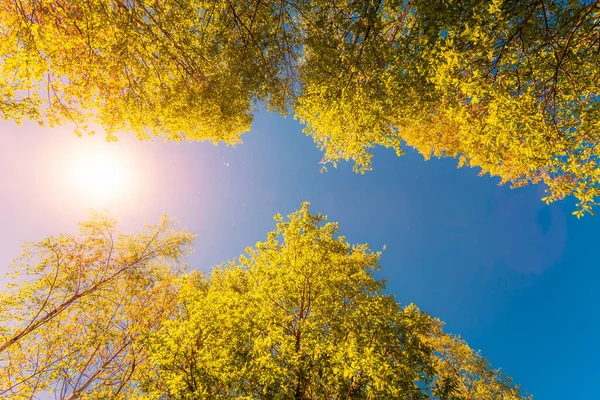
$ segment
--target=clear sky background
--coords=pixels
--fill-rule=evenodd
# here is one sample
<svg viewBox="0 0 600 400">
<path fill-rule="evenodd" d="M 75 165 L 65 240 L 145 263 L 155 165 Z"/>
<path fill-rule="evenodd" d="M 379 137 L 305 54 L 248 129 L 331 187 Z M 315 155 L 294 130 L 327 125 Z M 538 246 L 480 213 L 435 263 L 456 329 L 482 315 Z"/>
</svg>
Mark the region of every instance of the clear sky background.
<svg viewBox="0 0 600 400">
<path fill-rule="evenodd" d="M 47 236 L 77 231 L 76 223 L 88 218 L 90 208 L 107 208 L 120 222 L 120 230 L 131 232 L 167 213 L 199 236 L 189 264 L 205 272 L 214 265 L 240 255 L 244 248 L 266 238 L 267 232 L 274 229 L 273 214 L 289 214 L 307 199 L 313 212 L 322 212 L 340 223 L 341 231 L 353 243 L 368 242 L 376 251 L 386 244 L 380 275 L 389 280 L 388 289 L 403 305 L 411 302 L 446 322 L 446 330 L 460 335 L 538 399 L 600 399 L 599 347 L 595 344 L 600 328 L 597 307 L 600 299 L 598 241 L 600 217 L 575 218 L 573 200 L 547 206 L 539 200 L 543 195 L 543 186 L 512 190 L 489 177 L 478 177 L 478 170 L 457 167 L 453 159 L 427 161 L 412 151 L 398 159 L 393 151 L 375 150 L 374 170 L 363 175 L 354 174 L 349 163 L 321 174 L 319 162 L 321 154 L 295 121 L 259 112 L 251 132 L 244 136 L 244 143 L 235 148 L 199 143 L 140 142 L 126 135 L 117 143 L 105 143 L 102 136 L 78 138 L 69 128 L 43 129 L 31 124 L 0 123 L 0 273 L 17 256 L 22 242 L 39 240 Z M 119 197 L 100 198 L 90 195 L 90 188 L 72 175 L 98 152 L 114 158 L 129 172 Z"/>
</svg>

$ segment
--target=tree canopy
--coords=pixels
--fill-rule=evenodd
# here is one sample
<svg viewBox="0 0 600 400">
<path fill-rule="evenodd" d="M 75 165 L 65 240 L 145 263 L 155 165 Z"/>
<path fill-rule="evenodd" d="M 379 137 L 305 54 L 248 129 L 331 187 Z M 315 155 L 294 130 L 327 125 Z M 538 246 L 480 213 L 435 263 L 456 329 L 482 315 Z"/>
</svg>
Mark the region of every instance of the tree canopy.
<svg viewBox="0 0 600 400">
<path fill-rule="evenodd" d="M 133 235 L 118 234 L 115 230 L 115 221 L 105 214 L 97 214 L 81 225 L 79 235 L 61 235 L 38 242 L 25 244 L 22 256 L 13 265 L 12 282 L 6 290 L 0 292 L 0 398 L 8 398 L 16 400 L 37 398 L 42 393 L 54 392 L 57 399 L 128 399 L 136 390 L 135 384 L 146 372 L 148 353 L 141 344 L 141 336 L 158 329 L 173 313 L 177 304 L 177 278 L 183 267 L 180 258 L 188 251 L 193 235 L 183 231 L 173 231 L 173 223 L 165 219 L 143 232 Z"/>
<path fill-rule="evenodd" d="M 427 157 L 459 157 L 459 164 L 481 168 L 481 173 L 495 175 L 514 186 L 543 182 L 548 186 L 547 203 L 573 195 L 579 200 L 578 216 L 591 211 L 599 194 L 598 149 L 600 122 L 600 8 L 597 1 L 516 0 L 448 0 L 432 2 L 419 0 L 226 0 L 221 2 L 192 0 L 162 1 L 135 0 L 0 0 L 0 116 L 13 119 L 31 118 L 50 125 L 72 121 L 83 131 L 90 120 L 102 124 L 112 140 L 118 131 L 132 131 L 142 138 L 154 135 L 173 140 L 207 140 L 235 144 L 250 127 L 254 107 L 261 104 L 282 114 L 294 113 L 324 153 L 324 161 L 354 160 L 357 171 L 370 169 L 371 149 L 376 146 L 391 147 L 401 154 L 403 142 Z"/>
<path fill-rule="evenodd" d="M 0 116 L 10 119 L 28 118 L 52 125 L 72 121 L 82 131 L 90 121 L 102 124 L 112 140 L 119 131 L 133 131 L 142 139 L 154 135 L 173 140 L 207 140 L 235 144 L 250 127 L 254 107 L 259 105 L 300 119 L 324 153 L 324 161 L 354 160 L 357 171 L 370 169 L 371 149 L 376 146 L 390 147 L 401 155 L 403 142 L 427 157 L 458 157 L 459 164 L 482 168 L 480 173 L 498 176 L 515 187 L 543 181 L 548 187 L 547 203 L 573 195 L 579 200 L 577 215 L 592 211 L 599 193 L 598 146 L 600 123 L 600 8 L 597 0 L 560 1 L 556 0 L 447 0 L 434 2 L 419 0 L 228 0 L 222 1 L 176 0 L 0 0 Z"/>
<path fill-rule="evenodd" d="M 504 374 L 491 368 L 488 362 L 458 337 L 443 333 L 441 322 L 411 304 L 402 308 L 385 289 L 384 281 L 375 278 L 380 253 L 372 252 L 366 244 L 352 245 L 339 235 L 337 223 L 326 223 L 326 216 L 310 214 L 307 203 L 285 219 L 276 215 L 277 228 L 244 255 L 205 274 L 195 271 L 183 275 L 181 257 L 189 246 L 192 234 L 174 231 L 167 219 L 138 235 L 116 235 L 113 220 L 101 215 L 82 225 L 80 236 L 63 235 L 27 245 L 15 271 L 26 272 L 0 300 L 0 395 L 21 400 L 54 390 L 59 399 L 223 399 L 234 398 L 257 399 L 519 399 L 528 398 Z"/>
<path fill-rule="evenodd" d="M 372 252 L 367 245 L 351 245 L 339 234 L 337 223 L 325 223 L 326 217 L 309 213 L 307 202 L 301 209 L 284 219 L 276 215 L 277 229 L 269 234 L 267 240 L 247 249 L 245 255 L 212 271 L 210 275 L 192 274 L 187 277 L 180 292 L 179 314 L 149 339 L 151 352 L 160 372 L 159 393 L 166 391 L 175 399 L 222 399 L 234 397 L 258 399 L 494 399 L 519 399 L 524 397 L 506 376 L 490 368 L 488 363 L 458 338 L 442 333 L 442 323 L 412 305 L 402 308 L 391 295 L 384 293 L 384 282 L 374 277 L 380 254 Z"/>
</svg>

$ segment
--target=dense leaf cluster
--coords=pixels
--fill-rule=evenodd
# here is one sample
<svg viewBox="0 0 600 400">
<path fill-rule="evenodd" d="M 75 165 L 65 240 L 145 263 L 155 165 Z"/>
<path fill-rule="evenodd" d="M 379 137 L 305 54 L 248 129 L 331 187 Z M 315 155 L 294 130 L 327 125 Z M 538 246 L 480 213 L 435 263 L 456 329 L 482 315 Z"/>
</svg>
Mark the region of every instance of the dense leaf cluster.
<svg viewBox="0 0 600 400">
<path fill-rule="evenodd" d="M 0 116 L 13 119 L 31 118 L 51 125 L 71 121 L 85 131 L 87 121 L 99 122 L 113 139 L 118 131 L 132 131 L 142 138 L 155 135 L 174 140 L 204 140 L 238 143 L 241 134 L 249 129 L 256 104 L 300 119 L 325 154 L 324 161 L 353 160 L 359 172 L 370 168 L 371 149 L 376 146 L 392 147 L 400 155 L 403 142 L 425 155 L 459 157 L 459 164 L 475 167 L 515 186 L 543 182 L 548 186 L 547 203 L 573 194 L 579 201 L 578 216 L 591 211 L 599 194 L 598 149 L 600 122 L 600 8 L 597 0 L 560 1 L 556 0 L 441 0 L 235 0 L 213 1 L 185 0 L 1 0 L 0 11 Z"/>
<path fill-rule="evenodd" d="M 522 399 L 526 396 L 503 375 L 459 338 L 443 333 L 441 322 L 412 305 L 402 308 L 385 290 L 384 282 L 375 278 L 380 253 L 372 253 L 367 245 L 350 245 L 338 232 L 337 223 L 325 223 L 326 217 L 309 213 L 307 203 L 286 219 L 277 215 L 277 229 L 238 259 L 215 268 L 210 274 L 182 274 L 182 259 L 194 235 L 173 230 L 167 219 L 138 235 L 117 235 L 112 220 L 101 214 L 83 225 L 79 236 L 63 235 L 27 245 L 14 271 L 23 273 L 6 292 L 0 294 L 0 398 L 29 399 L 53 391 L 58 399 L 408 399 Z"/>
</svg>

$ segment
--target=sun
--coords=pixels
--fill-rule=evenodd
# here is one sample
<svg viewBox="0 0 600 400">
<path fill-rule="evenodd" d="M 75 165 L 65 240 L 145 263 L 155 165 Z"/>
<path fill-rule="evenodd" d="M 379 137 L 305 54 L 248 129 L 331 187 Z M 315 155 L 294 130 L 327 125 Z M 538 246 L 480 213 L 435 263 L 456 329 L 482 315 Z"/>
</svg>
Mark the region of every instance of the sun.
<svg viewBox="0 0 600 400">
<path fill-rule="evenodd" d="M 101 206 L 105 207 L 116 201 L 125 199 L 133 194 L 134 179 L 132 166 L 128 161 L 126 155 L 121 152 L 109 149 L 105 148 L 90 148 L 75 155 L 70 163 L 69 171 L 71 188 L 78 196 L 80 200 L 91 206 Z"/>
</svg>

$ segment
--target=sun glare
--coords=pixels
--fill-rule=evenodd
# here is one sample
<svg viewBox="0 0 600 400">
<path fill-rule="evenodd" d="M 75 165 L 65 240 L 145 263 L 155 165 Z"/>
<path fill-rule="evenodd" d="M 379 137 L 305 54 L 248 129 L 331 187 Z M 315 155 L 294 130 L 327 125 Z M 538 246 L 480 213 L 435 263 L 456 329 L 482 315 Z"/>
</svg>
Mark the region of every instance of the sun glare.
<svg viewBox="0 0 600 400">
<path fill-rule="evenodd" d="M 111 202 L 125 198 L 132 195 L 133 184 L 132 167 L 127 161 L 123 155 L 119 155 L 117 152 L 95 148 L 78 155 L 73 159 L 72 164 L 69 169 L 71 172 L 72 187 L 83 201 L 94 206 L 106 206 Z"/>
</svg>

